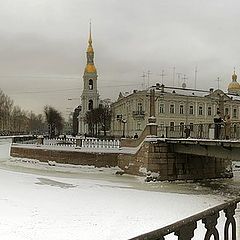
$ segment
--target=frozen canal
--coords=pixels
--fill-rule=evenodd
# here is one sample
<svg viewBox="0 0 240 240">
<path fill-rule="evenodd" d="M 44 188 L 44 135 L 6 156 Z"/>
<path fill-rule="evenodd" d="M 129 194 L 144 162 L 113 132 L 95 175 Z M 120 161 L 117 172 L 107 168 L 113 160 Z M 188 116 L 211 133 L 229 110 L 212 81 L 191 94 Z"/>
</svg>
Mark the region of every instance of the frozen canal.
<svg viewBox="0 0 240 240">
<path fill-rule="evenodd" d="M 115 176 L 116 169 L 97 169 L 90 167 L 62 166 L 64 165 L 50 166 L 34 160 L 8 158 L 7 144 L 2 144 L 0 152 L 1 157 L 0 166 L 0 180 L 1 184 L 0 199 L 0 232 L 1 240 L 41 240 L 64 240 L 68 239 L 75 240 L 90 240 L 94 239 L 107 240 L 125 240 L 135 236 L 161 227 L 211 207 L 238 193 L 239 181 L 238 172 L 235 172 L 235 178 L 226 180 L 210 181 L 199 183 L 186 183 L 182 182 L 172 183 L 165 182 L 159 183 L 145 183 L 143 178 L 125 175 L 121 176 Z M 200 234 L 193 239 L 201 239 L 202 232 L 201 228 L 195 233 Z M 173 235 L 167 239 L 176 239 Z M 239 211 L 237 215 L 239 222 Z"/>
</svg>

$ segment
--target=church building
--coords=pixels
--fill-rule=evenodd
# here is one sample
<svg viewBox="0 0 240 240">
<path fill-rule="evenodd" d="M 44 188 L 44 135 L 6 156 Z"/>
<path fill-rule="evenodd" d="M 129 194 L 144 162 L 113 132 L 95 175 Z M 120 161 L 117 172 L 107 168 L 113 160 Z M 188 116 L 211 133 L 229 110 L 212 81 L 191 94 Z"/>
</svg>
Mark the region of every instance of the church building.
<svg viewBox="0 0 240 240">
<path fill-rule="evenodd" d="M 87 63 L 84 71 L 83 80 L 84 84 L 83 85 L 83 89 L 81 97 L 81 110 L 78 117 L 79 121 L 79 130 L 78 134 L 81 135 L 88 133 L 88 125 L 85 121 L 85 117 L 87 112 L 90 111 L 95 108 L 98 108 L 99 104 L 99 95 L 97 85 L 97 79 L 98 77 L 96 68 L 94 64 L 94 52 L 92 44 L 91 27 L 91 23 L 90 26 L 90 30 L 88 44 L 86 55 L 87 59 Z"/>
</svg>

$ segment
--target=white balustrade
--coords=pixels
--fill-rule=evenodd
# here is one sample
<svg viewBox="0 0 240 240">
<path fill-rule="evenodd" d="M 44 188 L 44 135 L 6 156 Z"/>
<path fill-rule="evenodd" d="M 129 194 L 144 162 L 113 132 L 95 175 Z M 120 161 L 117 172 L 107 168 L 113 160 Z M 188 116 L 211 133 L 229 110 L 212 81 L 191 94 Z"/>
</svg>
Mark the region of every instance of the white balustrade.
<svg viewBox="0 0 240 240">
<path fill-rule="evenodd" d="M 109 149 L 116 148 L 120 148 L 120 141 L 118 140 L 105 140 L 90 138 L 85 138 L 87 139 L 82 139 L 82 148 L 99 148 L 104 149 L 102 148 Z M 64 140 L 61 138 L 58 138 L 54 139 L 44 139 L 44 145 L 48 145 L 55 146 L 53 145 L 64 147 L 68 146 L 69 147 L 75 147 L 76 145 L 76 138 L 68 138 L 65 140 Z"/>
</svg>

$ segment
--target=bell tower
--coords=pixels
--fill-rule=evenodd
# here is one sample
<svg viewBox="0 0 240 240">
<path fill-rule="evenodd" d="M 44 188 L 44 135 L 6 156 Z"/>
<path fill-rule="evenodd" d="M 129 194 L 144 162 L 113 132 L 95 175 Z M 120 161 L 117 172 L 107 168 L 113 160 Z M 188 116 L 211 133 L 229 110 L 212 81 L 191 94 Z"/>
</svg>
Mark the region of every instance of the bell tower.
<svg viewBox="0 0 240 240">
<path fill-rule="evenodd" d="M 83 89 L 81 97 L 82 108 L 81 113 L 79 116 L 79 134 L 83 134 L 88 133 L 88 126 L 85 122 L 84 119 L 87 112 L 99 106 L 99 94 L 97 88 L 97 71 L 94 64 L 94 53 L 92 45 L 91 23 L 90 22 L 90 27 L 88 45 L 86 55 L 87 59 L 87 63 L 84 71 L 83 78 Z"/>
</svg>

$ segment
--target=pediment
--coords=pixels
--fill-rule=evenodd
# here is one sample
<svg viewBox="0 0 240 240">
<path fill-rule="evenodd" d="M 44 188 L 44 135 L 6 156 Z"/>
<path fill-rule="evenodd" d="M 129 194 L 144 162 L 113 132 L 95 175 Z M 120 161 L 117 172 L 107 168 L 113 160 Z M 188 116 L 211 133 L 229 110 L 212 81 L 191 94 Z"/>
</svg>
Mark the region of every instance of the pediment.
<svg viewBox="0 0 240 240">
<path fill-rule="evenodd" d="M 217 99 L 218 101 L 219 97 L 223 97 L 223 100 L 231 100 L 231 98 L 225 93 L 221 90 L 219 89 L 216 90 L 207 95 L 204 96 L 212 99 Z"/>
</svg>

